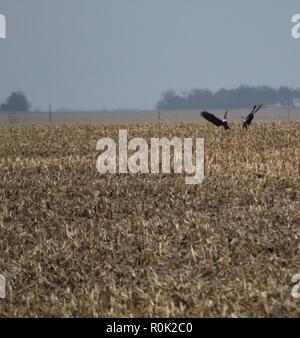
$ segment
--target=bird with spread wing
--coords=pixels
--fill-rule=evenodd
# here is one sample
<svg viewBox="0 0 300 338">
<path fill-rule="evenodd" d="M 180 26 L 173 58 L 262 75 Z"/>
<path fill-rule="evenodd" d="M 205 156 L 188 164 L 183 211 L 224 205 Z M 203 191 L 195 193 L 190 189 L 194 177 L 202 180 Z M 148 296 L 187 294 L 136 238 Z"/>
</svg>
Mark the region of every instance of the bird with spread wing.
<svg viewBox="0 0 300 338">
<path fill-rule="evenodd" d="M 247 130 L 250 126 L 254 118 L 256 113 L 260 110 L 261 110 L 262 106 L 263 105 L 256 106 L 258 105 L 255 105 L 252 110 L 250 114 L 244 118 L 243 119 L 242 126 L 244 130 Z"/>
<path fill-rule="evenodd" d="M 210 113 L 206 111 L 201 112 L 201 116 L 205 119 L 213 124 L 218 127 L 222 126 L 225 130 L 229 130 L 230 128 L 227 122 L 227 120 L 228 110 L 227 110 L 224 115 L 224 116 L 223 120 L 220 119 L 211 113 Z"/>
<path fill-rule="evenodd" d="M 224 116 L 223 120 L 220 119 L 213 114 L 206 111 L 201 112 L 201 116 L 208 121 L 218 127 L 222 126 L 225 130 L 229 130 L 230 128 L 227 121 L 228 110 L 227 110 L 224 115 Z M 258 105 L 255 105 L 252 110 L 250 114 L 245 117 L 246 118 L 242 117 L 243 120 L 242 125 L 243 129 L 247 130 L 250 126 L 254 118 L 256 113 L 263 107 L 262 105 L 256 106 Z"/>
</svg>

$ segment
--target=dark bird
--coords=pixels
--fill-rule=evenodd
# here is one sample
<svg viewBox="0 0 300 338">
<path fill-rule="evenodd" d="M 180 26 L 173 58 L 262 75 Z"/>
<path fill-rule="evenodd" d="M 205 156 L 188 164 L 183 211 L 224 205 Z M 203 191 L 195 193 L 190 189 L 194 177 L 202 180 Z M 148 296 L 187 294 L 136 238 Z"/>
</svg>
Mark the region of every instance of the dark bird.
<svg viewBox="0 0 300 338">
<path fill-rule="evenodd" d="M 228 110 L 227 110 L 224 115 L 223 121 L 214 115 L 206 111 L 201 112 L 201 116 L 213 124 L 218 127 L 223 126 L 225 130 L 229 130 L 230 128 L 227 122 L 227 120 Z"/>
<path fill-rule="evenodd" d="M 255 115 L 262 107 L 262 105 L 257 106 L 255 105 L 252 110 L 250 114 L 247 117 L 243 118 L 243 124 L 241 125 L 244 127 L 242 128 L 247 130 L 250 126 L 253 120 Z"/>
</svg>

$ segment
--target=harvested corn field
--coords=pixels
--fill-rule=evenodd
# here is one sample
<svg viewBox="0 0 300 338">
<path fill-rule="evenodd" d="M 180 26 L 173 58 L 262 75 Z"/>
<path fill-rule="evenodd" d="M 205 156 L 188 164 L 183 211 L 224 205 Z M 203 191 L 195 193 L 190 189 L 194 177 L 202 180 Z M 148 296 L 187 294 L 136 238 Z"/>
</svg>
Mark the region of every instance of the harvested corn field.
<svg viewBox="0 0 300 338">
<path fill-rule="evenodd" d="M 295 317 L 300 315 L 300 300 L 292 297 L 292 277 L 300 272 L 300 123 L 275 122 L 255 125 L 246 134 L 236 123 L 229 132 L 204 124 L 156 124 L 24 126 L 0 126 L 0 273 L 6 277 L 6 299 L 0 299 L 0 316 L 55 317 L 269 317 L 287 316 Z M 118 174 L 99 174 L 96 169 L 96 160 L 99 153 L 96 149 L 97 140 L 104 137 L 118 138 L 119 129 L 128 129 L 128 137 L 180 137 L 205 138 L 205 180 L 199 185 L 185 185 L 184 175 Z"/>
</svg>

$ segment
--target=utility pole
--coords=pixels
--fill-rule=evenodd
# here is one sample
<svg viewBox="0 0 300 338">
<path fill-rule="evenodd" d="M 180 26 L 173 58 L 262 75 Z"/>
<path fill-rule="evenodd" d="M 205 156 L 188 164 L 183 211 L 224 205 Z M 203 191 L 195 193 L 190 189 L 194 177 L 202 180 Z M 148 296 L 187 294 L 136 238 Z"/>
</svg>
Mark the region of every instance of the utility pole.
<svg viewBox="0 0 300 338">
<path fill-rule="evenodd" d="M 52 124 L 52 106 L 50 102 L 49 107 L 49 123 Z"/>
<path fill-rule="evenodd" d="M 159 126 L 159 133 L 161 137 L 161 113 L 162 112 L 158 111 Z"/>
</svg>

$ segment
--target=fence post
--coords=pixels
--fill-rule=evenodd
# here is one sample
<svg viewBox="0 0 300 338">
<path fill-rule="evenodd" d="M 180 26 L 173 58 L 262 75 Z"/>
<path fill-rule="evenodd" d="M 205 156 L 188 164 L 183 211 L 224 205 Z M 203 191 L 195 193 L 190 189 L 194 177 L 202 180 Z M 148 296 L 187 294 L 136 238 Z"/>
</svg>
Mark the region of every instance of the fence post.
<svg viewBox="0 0 300 338">
<path fill-rule="evenodd" d="M 161 137 L 161 113 L 162 112 L 158 111 L 159 126 L 159 133 Z"/>
<path fill-rule="evenodd" d="M 49 107 L 49 123 L 52 124 L 52 106 L 50 102 Z"/>
</svg>

